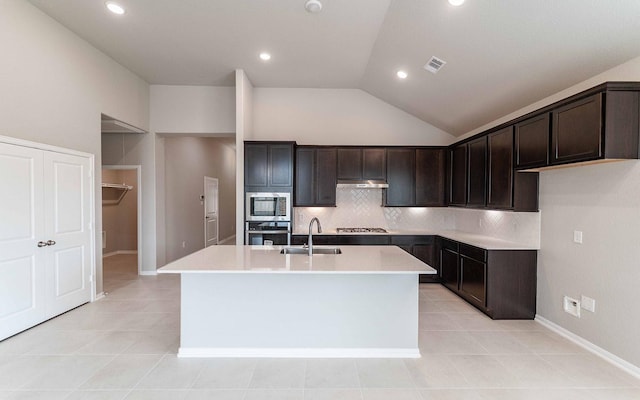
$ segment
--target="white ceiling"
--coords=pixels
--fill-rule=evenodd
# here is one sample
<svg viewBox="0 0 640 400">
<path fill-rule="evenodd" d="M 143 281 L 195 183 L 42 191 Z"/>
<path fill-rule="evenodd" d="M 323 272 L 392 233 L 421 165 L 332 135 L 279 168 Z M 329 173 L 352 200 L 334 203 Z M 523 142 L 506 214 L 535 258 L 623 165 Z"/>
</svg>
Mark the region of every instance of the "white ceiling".
<svg viewBox="0 0 640 400">
<path fill-rule="evenodd" d="M 234 69 L 244 68 L 255 87 L 359 88 L 454 135 L 460 135 L 491 121 L 640 55 L 640 0 L 469 0 L 461 7 L 452 7 L 444 0 L 323 0 L 323 12 L 309 15 L 304 9 L 304 0 L 119 0 L 127 9 L 125 16 L 114 16 L 106 11 L 103 0 L 29 0 L 37 7 L 152 84 L 201 85 L 234 85 Z M 448 62 L 436 76 L 421 67 L 434 55 Z M 409 79 L 400 82 L 394 74 L 401 67 L 409 73 Z M 274 57 L 267 63 L 261 62 L 257 55 L 267 49 Z"/>
</svg>

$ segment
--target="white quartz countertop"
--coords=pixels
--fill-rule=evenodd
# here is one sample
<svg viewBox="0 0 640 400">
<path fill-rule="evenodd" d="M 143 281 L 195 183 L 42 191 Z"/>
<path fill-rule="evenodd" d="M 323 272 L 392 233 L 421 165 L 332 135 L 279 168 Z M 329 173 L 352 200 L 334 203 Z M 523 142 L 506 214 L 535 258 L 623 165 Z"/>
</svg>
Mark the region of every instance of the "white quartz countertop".
<svg viewBox="0 0 640 400">
<path fill-rule="evenodd" d="M 205 248 L 166 265 L 158 270 L 159 273 L 352 273 L 375 274 L 436 274 L 436 270 L 395 246 L 338 246 L 343 253 L 338 255 L 316 254 L 311 257 L 305 254 L 287 255 L 279 253 L 283 246 L 240 246 L 220 245 Z M 330 246 L 314 246 L 314 248 L 321 248 Z"/>
<path fill-rule="evenodd" d="M 314 236 L 321 235 L 412 235 L 432 235 L 439 236 L 488 250 L 539 250 L 539 246 L 535 246 L 524 243 L 513 242 L 495 238 L 489 236 L 450 230 L 445 231 L 421 230 L 388 230 L 387 233 L 339 233 L 335 230 L 323 230 L 323 233 L 319 234 L 314 232 Z M 292 234 L 299 235 L 308 235 L 308 232 L 297 231 Z"/>
</svg>

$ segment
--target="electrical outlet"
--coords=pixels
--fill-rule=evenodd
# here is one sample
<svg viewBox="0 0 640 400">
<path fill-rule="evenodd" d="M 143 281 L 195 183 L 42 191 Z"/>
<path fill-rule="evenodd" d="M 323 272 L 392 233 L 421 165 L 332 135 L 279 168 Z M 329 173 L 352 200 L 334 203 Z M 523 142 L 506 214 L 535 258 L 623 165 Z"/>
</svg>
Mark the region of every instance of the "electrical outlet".
<svg viewBox="0 0 640 400">
<path fill-rule="evenodd" d="M 186 241 L 183 241 L 182 244 L 182 248 L 186 248 Z"/>
<path fill-rule="evenodd" d="M 595 299 L 582 295 L 581 298 L 581 308 L 583 309 L 591 312 L 595 312 Z"/>
<path fill-rule="evenodd" d="M 574 243 L 581 244 L 583 243 L 583 232 L 581 231 L 574 231 L 574 237 L 573 239 Z"/>
<path fill-rule="evenodd" d="M 568 296 L 564 296 L 563 307 L 565 312 L 566 312 L 578 318 L 580 318 L 580 301 L 577 300 L 569 297 Z"/>
</svg>

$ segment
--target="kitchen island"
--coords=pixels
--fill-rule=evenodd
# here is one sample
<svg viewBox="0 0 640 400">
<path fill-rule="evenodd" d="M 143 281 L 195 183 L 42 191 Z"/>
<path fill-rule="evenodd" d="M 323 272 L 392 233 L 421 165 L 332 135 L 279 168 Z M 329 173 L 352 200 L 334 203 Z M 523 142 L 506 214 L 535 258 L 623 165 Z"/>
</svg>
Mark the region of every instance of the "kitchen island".
<svg viewBox="0 0 640 400">
<path fill-rule="evenodd" d="M 159 268 L 158 273 L 176 273 L 181 275 L 181 332 L 179 356 L 184 357 L 385 357 L 420 358 L 418 347 L 418 274 L 437 273 L 434 269 L 395 246 L 340 246 L 342 254 L 315 254 L 311 257 L 305 254 L 281 254 L 281 246 L 211 246 Z"/>
</svg>

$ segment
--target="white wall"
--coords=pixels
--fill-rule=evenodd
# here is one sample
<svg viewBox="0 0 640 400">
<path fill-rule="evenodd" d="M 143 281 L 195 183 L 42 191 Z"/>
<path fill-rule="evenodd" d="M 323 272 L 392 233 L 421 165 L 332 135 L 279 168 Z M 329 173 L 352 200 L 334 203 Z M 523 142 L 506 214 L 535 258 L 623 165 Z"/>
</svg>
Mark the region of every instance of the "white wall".
<svg viewBox="0 0 640 400">
<path fill-rule="evenodd" d="M 254 139 L 254 112 L 253 95 L 254 89 L 252 84 L 248 77 L 243 70 L 236 70 L 236 234 L 236 244 L 240 245 L 244 244 L 244 227 L 243 223 L 244 219 L 244 141 Z"/>
<path fill-rule="evenodd" d="M 151 85 L 150 90 L 150 115 L 154 132 L 165 134 L 183 134 L 209 136 L 233 136 L 235 132 L 235 87 L 155 85 Z"/>
<path fill-rule="evenodd" d="M 97 291 L 102 292 L 102 266 L 101 233 L 102 228 L 100 183 L 101 179 L 100 122 L 102 112 L 135 126 L 148 129 L 148 117 L 149 103 L 147 83 L 96 49 L 26 1 L 0 0 L 0 47 L 3 51 L 0 66 L 0 135 L 19 138 L 87 152 L 95 155 L 96 187 L 95 197 L 96 221 L 96 245 Z"/>
<path fill-rule="evenodd" d="M 253 140 L 295 140 L 300 144 L 329 145 L 363 145 L 447 145 L 456 140 L 453 136 L 359 89 L 299 89 L 277 88 L 254 88 L 253 93 Z"/>
<path fill-rule="evenodd" d="M 640 297 L 637 285 L 640 280 L 640 229 L 640 166 L 638 161 L 627 161 L 619 163 L 605 164 L 540 172 L 541 246 L 538 263 L 538 290 L 537 311 L 539 315 L 597 345 L 640 368 L 640 347 L 638 343 L 640 331 L 640 311 L 636 305 L 640 303 Z M 467 136 L 554 102 L 606 81 L 640 81 L 640 57 L 630 61 L 471 132 Z M 596 313 L 583 312 L 580 320 L 562 311 L 562 299 L 565 294 L 580 299 L 580 294 L 596 299 Z M 582 231 L 584 243 L 580 246 L 572 242 L 574 229 Z"/>
</svg>

